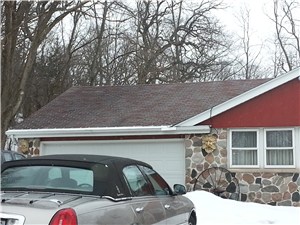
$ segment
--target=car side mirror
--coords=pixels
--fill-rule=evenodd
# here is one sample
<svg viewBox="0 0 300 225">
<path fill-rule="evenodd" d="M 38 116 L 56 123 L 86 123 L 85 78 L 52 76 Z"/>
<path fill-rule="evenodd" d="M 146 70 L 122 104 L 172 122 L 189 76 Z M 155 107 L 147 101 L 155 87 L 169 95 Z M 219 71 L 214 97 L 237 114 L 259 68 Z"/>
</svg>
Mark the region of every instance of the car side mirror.
<svg viewBox="0 0 300 225">
<path fill-rule="evenodd" d="M 186 194 L 187 191 L 186 190 L 185 186 L 180 184 L 174 184 L 173 188 L 175 193 L 181 195 Z"/>
</svg>

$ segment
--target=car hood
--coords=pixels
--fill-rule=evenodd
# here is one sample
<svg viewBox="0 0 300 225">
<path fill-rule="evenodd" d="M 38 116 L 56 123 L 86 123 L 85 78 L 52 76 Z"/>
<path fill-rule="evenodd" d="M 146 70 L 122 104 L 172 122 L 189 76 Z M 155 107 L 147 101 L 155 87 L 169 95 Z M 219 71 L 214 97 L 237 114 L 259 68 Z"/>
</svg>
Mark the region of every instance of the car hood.
<svg viewBox="0 0 300 225">
<path fill-rule="evenodd" d="M 97 207 L 109 207 L 114 203 L 110 200 L 96 196 L 89 196 L 73 194 L 56 193 L 52 193 L 48 192 L 47 193 L 27 192 L 1 192 L 1 210 L 0 214 L 1 218 L 15 219 L 21 222 L 16 224 L 23 224 L 26 219 L 26 224 L 44 224 L 46 220 L 48 223 L 55 213 L 60 210 L 64 208 L 72 208 L 76 211 L 77 215 L 82 214 L 91 209 L 92 205 L 97 204 Z M 89 205 L 89 208 L 84 206 Z"/>
</svg>

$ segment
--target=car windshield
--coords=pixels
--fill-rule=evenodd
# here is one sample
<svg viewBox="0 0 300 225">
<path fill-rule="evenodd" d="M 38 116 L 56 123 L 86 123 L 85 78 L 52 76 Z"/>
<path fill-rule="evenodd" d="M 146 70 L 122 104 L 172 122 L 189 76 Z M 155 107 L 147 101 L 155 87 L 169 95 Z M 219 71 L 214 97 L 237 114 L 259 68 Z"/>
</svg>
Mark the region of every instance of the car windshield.
<svg viewBox="0 0 300 225">
<path fill-rule="evenodd" d="M 59 166 L 21 166 L 19 167 L 14 167 L 8 168 L 4 171 L 2 171 L 1 178 L 1 188 L 4 190 L 32 189 L 37 189 L 44 190 L 42 189 L 60 190 L 71 191 L 88 192 L 93 192 L 94 178 L 93 171 L 89 169 L 69 167 Z"/>
</svg>

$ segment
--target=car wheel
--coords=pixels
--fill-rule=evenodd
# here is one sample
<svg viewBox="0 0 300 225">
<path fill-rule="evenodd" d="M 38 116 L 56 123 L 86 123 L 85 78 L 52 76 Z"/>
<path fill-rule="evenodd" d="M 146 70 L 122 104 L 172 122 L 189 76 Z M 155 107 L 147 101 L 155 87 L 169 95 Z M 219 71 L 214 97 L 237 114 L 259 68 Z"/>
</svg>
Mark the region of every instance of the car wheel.
<svg viewBox="0 0 300 225">
<path fill-rule="evenodd" d="M 196 220 L 194 216 L 190 216 L 188 223 L 188 225 L 196 225 Z"/>
</svg>

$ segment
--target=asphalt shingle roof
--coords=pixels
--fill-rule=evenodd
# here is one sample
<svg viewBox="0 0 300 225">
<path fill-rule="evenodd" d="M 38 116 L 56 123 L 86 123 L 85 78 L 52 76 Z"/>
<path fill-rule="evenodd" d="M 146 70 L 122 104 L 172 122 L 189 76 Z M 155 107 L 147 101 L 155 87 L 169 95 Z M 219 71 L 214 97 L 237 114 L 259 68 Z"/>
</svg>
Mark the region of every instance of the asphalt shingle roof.
<svg viewBox="0 0 300 225">
<path fill-rule="evenodd" d="M 152 126 L 171 125 L 179 123 L 245 92 L 269 80 L 270 79 L 258 79 L 256 80 L 234 80 L 194 83 L 165 84 L 153 85 L 117 86 L 83 87 L 73 87 L 43 107 L 21 123 L 15 126 L 14 129 L 72 128 L 105 127 L 146 126 Z"/>
</svg>

